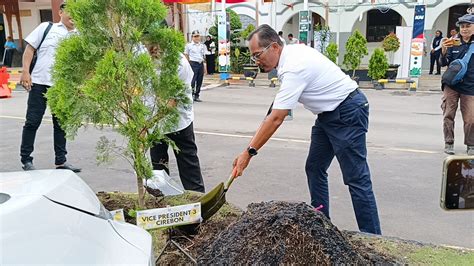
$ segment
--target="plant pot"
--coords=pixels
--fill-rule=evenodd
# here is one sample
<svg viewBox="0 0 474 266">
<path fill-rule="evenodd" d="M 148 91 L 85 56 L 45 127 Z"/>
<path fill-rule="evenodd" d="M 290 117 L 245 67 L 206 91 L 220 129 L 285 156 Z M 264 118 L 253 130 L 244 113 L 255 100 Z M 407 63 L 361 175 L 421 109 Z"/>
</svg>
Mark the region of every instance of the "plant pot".
<svg viewBox="0 0 474 266">
<path fill-rule="evenodd" d="M 400 65 L 398 64 L 391 64 L 387 70 L 386 74 L 386 78 L 389 79 L 396 79 L 398 71 L 398 69 Z"/>
<path fill-rule="evenodd" d="M 259 67 L 257 65 L 251 64 L 246 64 L 244 65 L 243 66 L 243 73 L 245 77 L 257 78 L 256 77 L 259 71 Z"/>
<path fill-rule="evenodd" d="M 382 90 L 384 89 L 384 85 L 374 80 L 372 81 L 374 88 L 374 89 L 378 90 Z"/>
</svg>

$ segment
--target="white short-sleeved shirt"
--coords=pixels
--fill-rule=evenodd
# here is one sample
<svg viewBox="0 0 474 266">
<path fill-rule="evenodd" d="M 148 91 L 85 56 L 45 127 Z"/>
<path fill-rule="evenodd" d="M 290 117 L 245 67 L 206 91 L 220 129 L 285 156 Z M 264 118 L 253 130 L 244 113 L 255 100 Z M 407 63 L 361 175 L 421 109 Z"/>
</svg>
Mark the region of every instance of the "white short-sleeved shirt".
<svg viewBox="0 0 474 266">
<path fill-rule="evenodd" d="M 347 75 L 336 65 L 325 56 L 315 49 L 305 45 L 300 44 L 284 46 L 277 66 L 278 76 L 281 86 L 274 100 L 273 109 L 281 109 L 290 110 L 295 108 L 298 102 L 302 103 L 305 108 L 316 114 L 329 111 L 333 111 L 348 95 L 358 87 L 357 83 Z"/>
<path fill-rule="evenodd" d="M 191 42 L 186 44 L 184 54 L 188 55 L 190 61 L 201 63 L 205 60 L 206 50 L 207 52 L 207 47 L 203 44 L 199 42 L 200 43 L 198 43 Z"/>
<path fill-rule="evenodd" d="M 32 82 L 36 84 L 51 86 L 53 85 L 51 75 L 51 70 L 54 63 L 55 54 L 60 41 L 70 34 L 76 32 L 75 30 L 69 32 L 65 26 L 61 23 L 53 23 L 41 46 L 37 51 L 37 60 L 34 68 L 31 74 Z M 48 26 L 48 22 L 42 23 L 29 34 L 25 39 L 26 42 L 36 49 L 37 49 L 43 37 L 45 31 Z"/>
<path fill-rule="evenodd" d="M 295 38 L 291 38 L 293 39 L 289 40 L 287 44 L 291 45 L 295 44 L 299 44 L 299 40 Z"/>
</svg>

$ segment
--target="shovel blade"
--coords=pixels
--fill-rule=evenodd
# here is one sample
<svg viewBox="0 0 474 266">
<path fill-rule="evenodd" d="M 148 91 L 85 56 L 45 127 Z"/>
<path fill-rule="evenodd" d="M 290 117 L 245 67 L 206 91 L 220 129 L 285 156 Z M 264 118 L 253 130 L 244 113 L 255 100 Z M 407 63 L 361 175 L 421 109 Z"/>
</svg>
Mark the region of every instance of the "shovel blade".
<svg viewBox="0 0 474 266">
<path fill-rule="evenodd" d="M 199 200 L 201 204 L 201 215 L 204 221 L 208 219 L 219 210 L 219 209 L 225 202 L 225 198 L 224 183 L 220 183 L 209 192 L 202 196 Z"/>
</svg>

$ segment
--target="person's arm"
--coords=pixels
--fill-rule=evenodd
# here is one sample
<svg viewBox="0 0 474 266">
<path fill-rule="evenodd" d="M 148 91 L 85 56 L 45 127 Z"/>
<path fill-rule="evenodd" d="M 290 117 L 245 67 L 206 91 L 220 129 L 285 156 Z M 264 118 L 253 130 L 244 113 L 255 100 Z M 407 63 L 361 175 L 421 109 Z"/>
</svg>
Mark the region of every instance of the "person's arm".
<svg viewBox="0 0 474 266">
<path fill-rule="evenodd" d="M 185 46 L 185 49 L 184 54 L 186 58 L 188 61 L 189 62 L 190 61 L 189 56 L 189 47 L 187 43 Z"/>
<path fill-rule="evenodd" d="M 441 66 L 448 66 L 449 64 L 452 60 L 452 52 L 453 42 L 452 38 L 448 38 L 450 39 L 446 39 L 441 42 L 441 59 L 440 57 Z"/>
<path fill-rule="evenodd" d="M 288 114 L 289 110 L 278 110 L 274 109 L 265 119 L 262 123 L 252 139 L 248 147 L 252 147 L 258 150 L 267 142 L 283 122 L 285 118 Z M 243 172 L 248 165 L 250 161 L 251 157 L 247 150 L 247 146 L 244 151 L 235 158 L 233 165 L 232 175 L 234 178 L 242 175 Z"/>
<path fill-rule="evenodd" d="M 32 82 L 30 72 L 30 67 L 33 57 L 35 50 L 30 44 L 27 44 L 26 48 L 23 54 L 22 62 L 23 66 L 22 73 L 20 77 L 20 84 L 28 91 L 32 90 L 31 89 Z"/>
</svg>

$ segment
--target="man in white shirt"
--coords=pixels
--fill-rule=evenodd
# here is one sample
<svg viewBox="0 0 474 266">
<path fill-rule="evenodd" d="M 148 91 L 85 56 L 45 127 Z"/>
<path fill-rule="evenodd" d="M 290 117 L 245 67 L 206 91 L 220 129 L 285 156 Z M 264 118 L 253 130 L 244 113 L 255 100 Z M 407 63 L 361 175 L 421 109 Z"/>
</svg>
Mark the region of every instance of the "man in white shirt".
<svg viewBox="0 0 474 266">
<path fill-rule="evenodd" d="M 34 144 L 36 133 L 41 123 L 47 104 L 47 99 L 44 95 L 49 87 L 53 85 L 51 75 L 54 59 L 59 42 L 70 34 L 76 31 L 72 20 L 68 13 L 64 10 L 65 4 L 60 5 L 59 14 L 61 19 L 59 23 L 55 23 L 51 25 L 47 22 L 41 24 L 27 36 L 25 40 L 28 44 L 23 55 L 23 68 L 20 83 L 29 93 L 27 106 L 26 119 L 23 129 L 21 146 L 20 151 L 24 171 L 35 170 L 31 154 L 34 149 Z M 55 163 L 57 169 L 68 169 L 78 173 L 82 170 L 66 162 L 66 144 L 65 133 L 61 128 L 56 117 L 53 115 L 54 139 Z M 37 60 L 30 75 L 30 67 L 32 63 L 33 56 L 36 51 L 37 55 Z"/>
<path fill-rule="evenodd" d="M 279 37 L 283 44 L 284 45 L 286 45 L 286 41 L 283 36 L 283 31 L 279 31 L 278 33 Z"/>
<path fill-rule="evenodd" d="M 194 114 L 192 100 L 193 102 L 191 83 L 194 74 L 192 69 L 185 57 L 181 55 L 178 71 L 179 78 L 183 81 L 186 87 L 186 94 L 190 103 L 176 103 L 179 114 L 179 121 L 174 131 L 165 135 L 174 142 L 179 151 L 174 150 L 180 178 L 184 188 L 188 190 L 196 191 L 205 193 L 205 189 L 201 172 L 199 159 L 197 153 L 197 147 L 195 143 L 195 137 L 193 127 Z M 158 142 L 150 150 L 151 159 L 154 170 L 165 170 L 169 175 L 169 167 L 168 144 L 165 142 Z"/>
<path fill-rule="evenodd" d="M 193 70 L 194 74 L 191 85 L 193 90 L 194 102 L 201 102 L 199 97 L 204 75 L 206 73 L 205 58 L 207 49 L 205 45 L 200 41 L 200 35 L 199 31 L 195 30 L 192 33 L 192 41 L 185 46 L 185 51 L 184 53 L 190 64 Z"/>
<path fill-rule="evenodd" d="M 290 45 L 295 44 L 299 44 L 299 40 L 296 38 L 294 38 L 292 33 L 288 34 L 288 44 Z"/>
<path fill-rule="evenodd" d="M 304 45 L 291 45 L 283 46 L 276 32 L 270 26 L 263 24 L 249 35 L 249 47 L 253 60 L 266 72 L 277 69 L 281 87 L 275 98 L 272 111 L 265 119 L 245 150 L 234 159 L 232 176 L 237 177 L 241 175 L 253 156 L 257 155 L 258 151 L 270 138 L 282 123 L 291 110 L 295 108 L 298 102 L 317 116 L 311 135 L 311 143 L 305 167 L 311 196 L 311 205 L 315 207 L 322 206 L 322 212 L 329 218 L 329 206 L 328 179 L 327 170 L 335 156 L 338 161 L 342 171 L 344 183 L 348 185 L 358 225 L 361 231 L 376 234 L 381 234 L 380 226 L 375 198 L 372 187 L 369 168 L 366 159 L 367 154 L 366 145 L 366 134 L 368 126 L 369 105 L 365 96 L 358 88 L 357 84 L 340 70 L 340 68 L 315 49 Z"/>
</svg>

